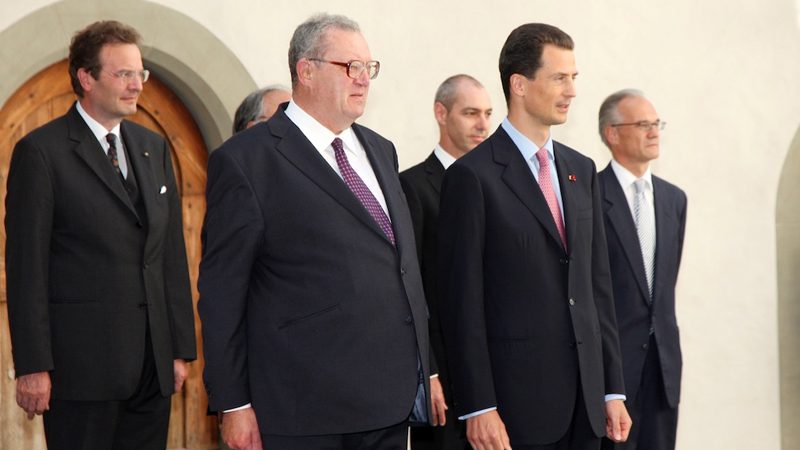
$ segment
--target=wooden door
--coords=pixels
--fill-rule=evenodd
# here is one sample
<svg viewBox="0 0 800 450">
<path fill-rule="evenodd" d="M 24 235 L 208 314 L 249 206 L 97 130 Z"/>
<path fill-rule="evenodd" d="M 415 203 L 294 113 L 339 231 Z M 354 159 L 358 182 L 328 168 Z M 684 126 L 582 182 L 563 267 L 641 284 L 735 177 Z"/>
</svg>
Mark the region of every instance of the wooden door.
<svg viewBox="0 0 800 450">
<path fill-rule="evenodd" d="M 205 209 L 205 196 L 207 153 L 202 137 L 191 115 L 177 96 L 155 76 L 151 76 L 139 99 L 139 111 L 130 119 L 163 135 L 171 145 L 173 164 L 182 199 L 184 233 L 195 312 L 199 360 L 191 364 L 190 376 L 182 393 L 173 396 L 168 449 L 218 449 L 216 420 L 206 415 L 207 399 L 202 381 L 202 353 L 200 345 L 200 326 L 196 312 L 197 293 L 196 284 L 201 253 L 200 235 Z M 61 61 L 43 70 L 28 81 L 12 95 L 0 111 L 0 223 L 4 223 L 6 186 L 10 157 L 16 142 L 30 131 L 65 113 L 76 99 L 70 85 L 67 61 Z M 7 316 L 5 268 L 5 228 L 0 224 L 0 429 L 0 449 L 24 448 L 33 450 L 45 448 L 41 417 L 29 422 L 15 401 L 15 385 Z"/>
</svg>

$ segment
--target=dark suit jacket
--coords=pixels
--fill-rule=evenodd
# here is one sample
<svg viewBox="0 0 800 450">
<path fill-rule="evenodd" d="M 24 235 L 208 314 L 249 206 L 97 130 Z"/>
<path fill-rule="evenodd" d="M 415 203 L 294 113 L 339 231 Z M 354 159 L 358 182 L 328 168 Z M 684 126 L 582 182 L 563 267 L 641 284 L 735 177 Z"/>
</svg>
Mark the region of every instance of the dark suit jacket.
<svg viewBox="0 0 800 450">
<path fill-rule="evenodd" d="M 196 355 L 193 312 L 188 280 L 188 271 L 182 231 L 181 206 L 167 145 L 161 136 L 130 122 L 122 121 L 121 132 L 147 215 L 140 218 L 97 140 L 74 106 L 65 115 L 30 133 L 16 144 L 10 165 L 6 203 L 6 262 L 9 316 L 16 376 L 42 371 L 51 371 L 54 398 L 68 400 L 117 400 L 132 396 L 140 379 L 145 351 L 145 336 L 148 322 L 162 395 L 173 393 L 173 358 L 195 359 Z"/>
<path fill-rule="evenodd" d="M 630 402 L 637 396 L 650 339 L 649 335 L 651 326 L 655 334 L 666 396 L 671 407 L 677 407 L 680 394 L 682 359 L 679 340 L 679 331 L 675 314 L 675 291 L 684 238 L 687 202 L 685 193 L 677 187 L 658 177 L 652 176 L 656 227 L 656 255 L 652 306 L 648 300 L 649 295 L 639 241 L 633 217 L 623 191 L 610 164 L 599 175 L 604 201 L 603 205 L 617 317 L 623 361 L 626 391 Z"/>
<path fill-rule="evenodd" d="M 364 148 L 385 196 L 397 243 L 395 248 L 351 191 L 280 108 L 271 120 L 234 136 L 211 155 L 209 162 L 204 247 L 199 284 L 206 365 L 204 375 L 211 410 L 221 411 L 252 402 L 262 433 L 289 435 L 338 434 L 378 429 L 406 421 L 413 406 L 419 380 L 418 361 L 421 357 L 425 382 L 428 374 L 428 349 L 427 312 L 415 250 L 411 221 L 397 175 L 397 158 L 392 144 L 367 128 L 352 125 Z"/>
<path fill-rule="evenodd" d="M 605 434 L 604 394 L 624 393 L 623 382 L 599 190 L 594 162 L 568 147 L 554 141 L 555 162 L 562 193 L 568 251 L 564 249 L 544 197 L 534 177 L 515 144 L 502 128 L 448 169 L 443 183 L 438 237 L 441 307 L 448 357 L 451 363 L 458 416 L 496 406 L 508 430 L 512 446 L 552 443 L 562 437 L 570 425 L 578 391 L 582 392 L 592 430 L 598 437 Z"/>
<path fill-rule="evenodd" d="M 435 267 L 436 255 L 435 250 L 436 228 L 438 220 L 440 191 L 445 169 L 433 152 L 425 161 L 402 172 L 399 176 L 410 210 L 424 290 L 430 314 L 429 326 L 431 345 L 433 352 L 431 363 L 433 372 L 438 372 L 443 379 L 449 380 L 447 369 L 438 310 L 438 297 Z"/>
</svg>

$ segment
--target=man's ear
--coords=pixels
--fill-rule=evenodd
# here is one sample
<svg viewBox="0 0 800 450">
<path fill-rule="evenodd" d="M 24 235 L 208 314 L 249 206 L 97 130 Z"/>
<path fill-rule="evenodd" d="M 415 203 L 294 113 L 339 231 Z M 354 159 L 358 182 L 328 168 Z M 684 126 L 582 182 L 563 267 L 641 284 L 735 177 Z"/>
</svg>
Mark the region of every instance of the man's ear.
<svg viewBox="0 0 800 450">
<path fill-rule="evenodd" d="M 297 62 L 296 69 L 297 74 L 299 83 L 306 85 L 313 79 L 314 67 L 311 61 L 306 58 L 302 58 Z"/>
<path fill-rule="evenodd" d="M 520 74 L 511 74 L 509 81 L 509 89 L 511 94 L 522 97 L 527 93 L 528 78 Z"/>
<path fill-rule="evenodd" d="M 434 113 L 436 121 L 439 125 L 444 126 L 447 118 L 448 112 L 447 108 L 443 104 L 439 102 L 434 102 Z"/>
<path fill-rule="evenodd" d="M 77 76 L 80 84 L 84 92 L 90 92 L 95 82 L 97 81 L 92 75 L 89 71 L 84 68 L 79 68 L 77 71 Z"/>
</svg>

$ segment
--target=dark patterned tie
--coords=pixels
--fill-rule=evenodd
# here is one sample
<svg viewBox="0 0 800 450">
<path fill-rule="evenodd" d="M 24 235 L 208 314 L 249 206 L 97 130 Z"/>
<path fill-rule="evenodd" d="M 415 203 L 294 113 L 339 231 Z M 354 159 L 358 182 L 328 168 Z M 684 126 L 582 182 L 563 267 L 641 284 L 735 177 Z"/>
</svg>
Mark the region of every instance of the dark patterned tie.
<svg viewBox="0 0 800 450">
<path fill-rule="evenodd" d="M 395 238 L 391 223 L 383 209 L 372 193 L 355 171 L 349 163 L 344 151 L 342 140 L 338 137 L 333 140 L 332 145 L 340 172 L 347 186 L 359 200 L 392 243 L 395 244 Z"/>
<path fill-rule="evenodd" d="M 116 173 L 123 179 L 123 183 L 125 178 L 122 173 L 119 165 L 117 149 L 116 144 L 116 135 L 112 133 L 107 133 L 106 137 L 109 147 L 107 154 L 109 160 L 114 168 Z"/>
</svg>

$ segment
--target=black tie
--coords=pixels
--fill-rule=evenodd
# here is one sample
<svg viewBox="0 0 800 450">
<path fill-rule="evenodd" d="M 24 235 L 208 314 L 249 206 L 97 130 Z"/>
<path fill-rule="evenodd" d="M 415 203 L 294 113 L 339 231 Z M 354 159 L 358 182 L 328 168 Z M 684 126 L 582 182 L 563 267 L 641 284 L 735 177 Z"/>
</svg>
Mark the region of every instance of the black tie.
<svg viewBox="0 0 800 450">
<path fill-rule="evenodd" d="M 106 137 L 109 147 L 107 154 L 107 156 L 113 167 L 115 171 L 123 180 L 123 185 L 125 182 L 125 178 L 122 173 L 119 164 L 116 143 L 116 135 L 112 133 L 108 133 Z"/>
</svg>

